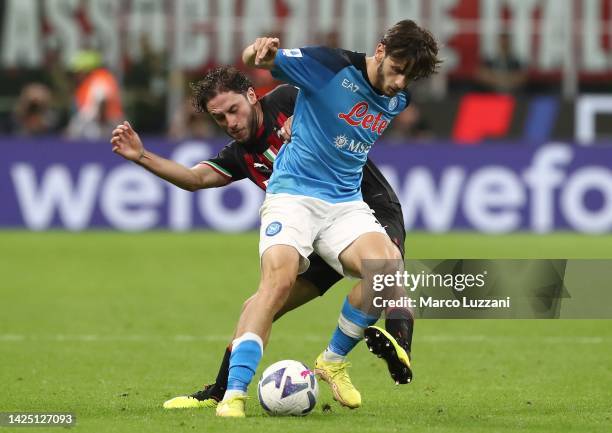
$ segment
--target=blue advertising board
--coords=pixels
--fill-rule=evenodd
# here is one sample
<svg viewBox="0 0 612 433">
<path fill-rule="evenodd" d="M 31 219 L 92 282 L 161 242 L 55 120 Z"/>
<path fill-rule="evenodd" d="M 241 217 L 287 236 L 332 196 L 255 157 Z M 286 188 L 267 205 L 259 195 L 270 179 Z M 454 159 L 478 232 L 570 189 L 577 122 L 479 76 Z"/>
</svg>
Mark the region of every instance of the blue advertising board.
<svg viewBox="0 0 612 433">
<path fill-rule="evenodd" d="M 518 231 L 548 232 L 556 230 L 568 230 L 589 233 L 601 233 L 612 231 L 612 147 L 585 147 L 564 143 L 551 143 L 536 147 L 516 143 L 465 148 L 446 143 L 392 145 L 379 142 L 369 153 L 393 186 L 402 201 L 407 229 L 440 232 L 455 230 L 473 230 L 489 233 L 504 233 Z M 1 138 L 2 155 L 0 162 L 0 227 L 37 230 L 56 229 L 78 230 L 104 228 L 138 232 L 147 229 L 243 231 L 257 228 L 263 192 L 248 180 L 236 182 L 225 188 L 189 192 L 181 190 L 111 152 L 109 142 L 71 142 L 56 138 L 38 139 Z M 219 140 L 172 143 L 159 138 L 145 140 L 148 150 L 190 166 L 215 154 L 226 142 Z"/>
</svg>

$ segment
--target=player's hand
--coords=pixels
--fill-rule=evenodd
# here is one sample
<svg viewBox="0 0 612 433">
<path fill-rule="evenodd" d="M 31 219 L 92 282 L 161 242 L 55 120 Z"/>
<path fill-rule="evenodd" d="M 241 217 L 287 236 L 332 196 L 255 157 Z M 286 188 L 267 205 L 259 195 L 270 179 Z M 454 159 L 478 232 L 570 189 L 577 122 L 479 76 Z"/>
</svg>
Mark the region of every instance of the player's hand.
<svg viewBox="0 0 612 433">
<path fill-rule="evenodd" d="M 279 137 L 283 139 L 284 143 L 288 143 L 291 139 L 291 130 L 293 118 L 293 116 L 291 116 L 284 122 L 283 126 L 279 131 Z"/>
<path fill-rule="evenodd" d="M 255 58 L 254 62 L 255 66 L 259 66 L 263 63 L 268 63 L 274 59 L 278 50 L 280 42 L 278 38 L 262 37 L 264 38 L 257 38 L 253 44 L 253 49 L 255 53 Z"/>
<path fill-rule="evenodd" d="M 129 122 L 125 121 L 115 128 L 112 133 L 112 137 L 110 141 L 112 145 L 112 151 L 118 154 L 128 160 L 133 161 L 139 161 L 144 155 L 144 147 L 142 142 L 137 133 L 133 129 Z"/>
</svg>

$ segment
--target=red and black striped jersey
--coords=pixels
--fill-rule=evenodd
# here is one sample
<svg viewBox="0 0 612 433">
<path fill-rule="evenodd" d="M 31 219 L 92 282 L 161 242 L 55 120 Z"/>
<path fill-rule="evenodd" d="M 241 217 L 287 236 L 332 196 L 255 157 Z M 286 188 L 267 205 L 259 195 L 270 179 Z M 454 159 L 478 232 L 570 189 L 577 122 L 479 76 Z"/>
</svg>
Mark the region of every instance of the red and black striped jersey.
<svg viewBox="0 0 612 433">
<path fill-rule="evenodd" d="M 263 115 L 263 122 L 258 131 L 255 138 L 245 144 L 233 141 L 228 144 L 214 157 L 201 163 L 208 165 L 218 172 L 232 181 L 248 178 L 261 188 L 265 190 L 272 171 L 275 158 L 283 144 L 283 140 L 279 137 L 278 132 L 288 118 L 292 116 L 298 92 L 296 87 L 284 84 L 277 87 L 262 97 L 259 101 L 262 107 Z M 395 203 L 399 203 L 397 196 L 384 177 L 369 158 L 363 169 L 363 176 L 361 185 L 363 200 L 370 205 L 371 199 L 382 196 Z"/>
</svg>

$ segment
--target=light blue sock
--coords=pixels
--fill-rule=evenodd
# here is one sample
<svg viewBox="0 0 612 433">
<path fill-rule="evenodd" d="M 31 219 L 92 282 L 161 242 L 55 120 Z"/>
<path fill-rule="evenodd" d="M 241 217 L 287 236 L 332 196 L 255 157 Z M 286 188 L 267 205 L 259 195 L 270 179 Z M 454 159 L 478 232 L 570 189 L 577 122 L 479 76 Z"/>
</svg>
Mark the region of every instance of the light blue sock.
<svg viewBox="0 0 612 433">
<path fill-rule="evenodd" d="M 336 329 L 333 334 L 330 342 L 324 354 L 324 358 L 328 361 L 341 361 L 356 345 L 363 337 L 363 332 L 365 328 L 372 325 L 377 322 L 378 318 L 367 314 L 351 305 L 348 301 L 348 296 L 343 305 Z"/>
<path fill-rule="evenodd" d="M 259 336 L 251 332 L 247 332 L 233 341 L 230 361 L 227 391 L 237 391 L 246 392 L 249 385 L 255 373 L 263 353 L 263 342 Z"/>
</svg>

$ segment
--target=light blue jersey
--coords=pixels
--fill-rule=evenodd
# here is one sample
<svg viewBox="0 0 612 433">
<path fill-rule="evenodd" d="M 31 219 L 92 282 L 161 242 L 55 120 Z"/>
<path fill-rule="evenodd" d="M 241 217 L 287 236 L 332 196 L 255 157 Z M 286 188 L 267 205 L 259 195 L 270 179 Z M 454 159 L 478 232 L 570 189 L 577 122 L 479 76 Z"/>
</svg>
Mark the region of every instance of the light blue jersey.
<svg viewBox="0 0 612 433">
<path fill-rule="evenodd" d="M 393 97 L 383 95 L 374 89 L 367 78 L 365 55 L 348 51 L 323 47 L 309 47 L 298 49 L 282 49 L 278 51 L 272 71 L 274 77 L 295 85 L 300 89 L 295 105 L 291 142 L 283 146 L 277 156 L 267 190 L 271 193 L 285 193 L 312 197 L 335 203 L 361 200 L 362 169 L 371 147 L 382 134 L 393 118 L 407 107 L 410 97 L 407 92 L 401 92 Z"/>
</svg>

